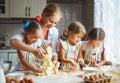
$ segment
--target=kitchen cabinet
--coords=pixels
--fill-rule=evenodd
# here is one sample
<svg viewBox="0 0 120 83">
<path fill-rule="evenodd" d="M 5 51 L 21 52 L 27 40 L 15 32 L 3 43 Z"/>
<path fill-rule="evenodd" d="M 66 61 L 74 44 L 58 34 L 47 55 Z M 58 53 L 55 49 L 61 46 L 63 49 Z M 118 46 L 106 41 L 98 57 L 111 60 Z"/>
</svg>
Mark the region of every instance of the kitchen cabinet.
<svg viewBox="0 0 120 83">
<path fill-rule="evenodd" d="M 10 0 L 10 17 L 13 18 L 35 18 L 35 16 L 40 15 L 41 15 L 41 13 L 45 7 L 46 5 L 46 0 Z"/>
<path fill-rule="evenodd" d="M 18 58 L 17 51 L 13 48 L 12 47 L 9 47 L 9 46 L 5 48 L 0 48 L 0 57 L 3 58 L 4 61 L 9 60 L 12 61 L 12 65 L 16 65 L 17 63 L 16 63 Z M 9 47 L 9 48 L 8 47 Z"/>
<path fill-rule="evenodd" d="M 3 18 L 8 18 L 9 16 L 9 0 L 0 0 L 0 17 Z"/>
</svg>

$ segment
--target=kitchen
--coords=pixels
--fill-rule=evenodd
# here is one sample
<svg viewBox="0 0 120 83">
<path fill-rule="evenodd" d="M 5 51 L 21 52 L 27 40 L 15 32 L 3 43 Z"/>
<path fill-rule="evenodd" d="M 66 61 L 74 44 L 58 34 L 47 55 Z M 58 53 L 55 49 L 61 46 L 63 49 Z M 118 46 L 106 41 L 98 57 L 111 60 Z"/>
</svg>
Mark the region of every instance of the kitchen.
<svg viewBox="0 0 120 83">
<path fill-rule="evenodd" d="M 62 32 L 67 25 L 68 27 L 68 24 L 72 21 L 77 20 L 82 22 L 85 26 L 88 31 L 91 27 L 96 26 L 98 26 L 99 26 L 101 21 L 100 17 L 99 19 L 96 18 L 95 20 L 94 15 L 94 11 L 95 11 L 93 7 L 94 7 L 94 1 L 98 2 L 97 1 L 97 0 L 66 0 L 67 1 L 63 0 L 58 1 L 56 0 L 49 0 L 45 2 L 45 0 L 40 0 L 42 3 L 43 4 L 39 6 L 41 7 L 35 7 L 35 9 L 33 8 L 35 10 L 39 10 L 40 11 L 45 6 L 46 2 L 49 3 L 53 1 L 54 2 L 59 3 L 62 9 L 63 13 L 63 17 L 61 21 L 57 24 L 57 27 L 61 34 Z M 22 4 L 26 6 L 27 5 L 29 6 L 30 4 L 25 2 L 25 0 L 21 1 L 22 0 L 13 0 L 14 1 L 12 2 L 16 2 L 20 4 L 15 4 L 11 2 L 12 0 L 6 0 L 5 0 L 6 4 L 4 5 L 7 7 L 6 10 L 6 14 L 4 15 L 0 15 L 0 34 L 8 34 L 8 36 L 6 36 L 6 42 L 5 40 L 6 46 L 10 46 L 9 43 L 10 38 L 15 34 L 19 32 L 19 31 L 23 29 L 23 17 L 26 21 L 26 19 L 31 19 L 34 17 L 25 17 L 25 15 L 21 14 L 22 10 L 21 11 L 22 7 L 21 9 L 16 9 L 16 10 L 14 9 L 17 8 L 21 7 L 21 3 Z M 12 48 L 13 51 L 9 53 L 10 52 L 3 52 L 3 49 L 1 54 L 0 52 L 0 57 L 4 58 L 4 60 L 11 60 L 13 61 L 13 65 L 16 65 L 17 59 L 16 60 L 17 56 L 15 55 L 17 55 L 14 49 Z M 115 49 L 112 49 L 116 52 L 115 53 L 111 53 L 111 48 L 113 47 L 117 47 L 115 46 L 117 45 L 109 47 L 111 46 L 108 46 L 111 44 L 106 43 L 107 46 L 109 51 L 110 51 L 110 53 L 107 54 L 111 55 L 110 54 L 114 55 L 118 55 L 119 54 L 115 54 L 120 52 L 119 50 L 117 53 Z M 95 25 L 96 20 L 100 20 L 100 21 L 97 25 L 97 22 Z M 117 58 L 117 63 L 119 63 L 120 58 Z M 119 38 L 119 37 L 120 36 L 115 36 L 118 37 L 117 39 L 114 40 L 120 39 Z M 13 4 L 15 5 L 10 5 L 9 7 L 9 4 Z M 32 15 L 35 17 L 37 15 Z M 114 41 L 113 40 L 112 45 L 113 45 Z M 39 15 L 40 15 L 40 13 L 36 14 Z M 114 59 L 116 56 L 113 56 Z M 107 33 L 110 35 L 113 35 L 111 34 Z M 118 47 L 118 49 L 116 48 L 118 51 L 119 49 Z M 113 60 L 115 63 L 115 59 Z M 36 2 L 38 4 L 35 0 L 34 2 Z M 21 16 L 18 15 L 20 14 Z M 114 31 L 116 32 L 115 29 Z M 110 59 L 111 60 L 112 56 Z M 11 1 L 9 2 L 7 1 Z M 35 6 L 37 6 L 36 4 Z M 17 10 L 17 12 L 14 11 L 16 11 Z M 35 12 L 37 11 L 33 11 Z M 107 39 L 106 41 L 108 41 Z M 16 16 L 17 15 L 19 16 Z M 119 33 L 119 30 L 118 31 Z M 109 37 L 108 38 L 109 40 Z"/>
</svg>

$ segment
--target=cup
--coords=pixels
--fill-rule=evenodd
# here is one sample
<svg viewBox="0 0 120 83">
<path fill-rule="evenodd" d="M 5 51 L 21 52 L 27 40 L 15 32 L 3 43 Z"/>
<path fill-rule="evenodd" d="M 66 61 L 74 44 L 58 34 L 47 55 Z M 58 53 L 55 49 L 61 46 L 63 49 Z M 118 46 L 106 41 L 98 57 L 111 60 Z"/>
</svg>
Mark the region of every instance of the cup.
<svg viewBox="0 0 120 83">
<path fill-rule="evenodd" d="M 4 74 L 8 73 L 10 70 L 12 65 L 12 61 L 4 61 L 3 66 Z"/>
</svg>

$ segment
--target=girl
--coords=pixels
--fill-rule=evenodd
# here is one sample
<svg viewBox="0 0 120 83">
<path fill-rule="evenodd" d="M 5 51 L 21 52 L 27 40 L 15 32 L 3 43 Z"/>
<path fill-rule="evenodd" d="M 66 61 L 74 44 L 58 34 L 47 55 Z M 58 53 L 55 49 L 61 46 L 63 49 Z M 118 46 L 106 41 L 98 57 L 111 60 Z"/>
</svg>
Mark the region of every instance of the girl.
<svg viewBox="0 0 120 83">
<path fill-rule="evenodd" d="M 99 67 L 105 64 L 106 62 L 105 50 L 103 44 L 105 36 L 105 33 L 102 28 L 93 28 L 88 32 L 87 37 L 88 40 L 87 41 L 83 41 L 82 45 L 82 49 L 84 54 L 83 58 L 84 56 L 84 60 L 85 64 L 88 64 L 94 66 Z"/>
<path fill-rule="evenodd" d="M 60 59 L 63 64 L 63 69 L 66 70 L 74 70 L 79 69 L 79 65 L 76 64 L 79 63 L 79 59 L 81 54 L 80 44 L 80 40 L 84 35 L 86 32 L 84 27 L 80 22 L 74 21 L 76 22 L 72 22 L 68 27 L 68 35 L 65 40 L 65 36 L 64 38 L 63 36 L 64 39 L 62 40 L 60 40 L 60 44 L 59 48 L 60 52 Z"/>
<path fill-rule="evenodd" d="M 32 52 L 32 50 L 35 51 L 33 50 L 37 51 L 41 51 L 40 54 L 41 52 L 43 56 L 45 52 L 42 48 L 41 49 L 39 45 L 42 43 L 39 42 L 41 42 L 40 38 L 42 34 L 42 30 L 40 24 L 35 21 L 31 21 L 33 22 L 26 22 L 25 26 L 24 27 L 24 32 L 18 34 L 12 37 L 11 42 L 13 38 L 15 41 L 15 39 L 20 41 L 21 42 L 17 42 L 21 44 L 18 44 L 17 51 L 20 61 L 17 67 L 17 70 L 28 70 L 28 69 L 33 71 L 36 72 L 42 72 L 42 69 L 38 67 L 37 61 L 36 57 L 33 56 L 34 52 Z M 24 47 L 26 47 L 22 49 L 19 48 Z M 38 47 L 39 46 L 39 49 L 37 49 Z M 27 47 L 28 47 L 30 48 L 27 49 Z M 24 43 L 21 43 L 22 41 Z M 26 49 L 28 50 L 23 50 Z M 17 45 L 17 43 L 15 44 Z M 38 58 L 40 58 L 39 56 Z"/>
</svg>

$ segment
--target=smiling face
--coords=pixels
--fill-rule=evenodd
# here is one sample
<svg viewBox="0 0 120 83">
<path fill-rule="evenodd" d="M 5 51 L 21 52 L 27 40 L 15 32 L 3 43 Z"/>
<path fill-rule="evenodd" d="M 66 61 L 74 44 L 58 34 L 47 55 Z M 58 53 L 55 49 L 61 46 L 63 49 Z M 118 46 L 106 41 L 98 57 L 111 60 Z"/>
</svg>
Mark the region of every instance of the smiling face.
<svg viewBox="0 0 120 83">
<path fill-rule="evenodd" d="M 33 33 L 25 32 L 26 37 L 25 38 L 26 44 L 32 45 L 31 44 L 36 42 L 41 36 L 42 34 L 42 30 L 41 29 L 37 29 L 39 30 L 35 30 L 37 31 Z"/>
<path fill-rule="evenodd" d="M 56 26 L 57 23 L 59 22 L 60 18 L 59 16 L 55 15 L 48 17 L 50 16 L 47 16 L 43 15 L 41 19 L 41 23 L 43 28 L 47 30 L 48 30 L 53 27 Z"/>
</svg>

